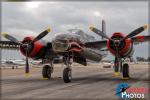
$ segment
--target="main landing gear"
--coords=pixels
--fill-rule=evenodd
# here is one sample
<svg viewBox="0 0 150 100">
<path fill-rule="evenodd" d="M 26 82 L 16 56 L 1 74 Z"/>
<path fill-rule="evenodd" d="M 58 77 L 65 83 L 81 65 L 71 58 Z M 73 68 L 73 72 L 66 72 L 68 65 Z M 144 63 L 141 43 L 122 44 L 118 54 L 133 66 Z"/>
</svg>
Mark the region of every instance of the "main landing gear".
<svg viewBox="0 0 150 100">
<path fill-rule="evenodd" d="M 123 64 L 123 63 L 122 59 L 120 59 L 116 57 L 115 59 L 114 68 L 114 74 L 115 76 L 119 76 L 120 74 L 121 72 L 122 74 L 122 79 L 129 79 L 129 65 L 126 63 Z M 119 71 L 120 71 L 120 72 L 119 73 Z"/>
<path fill-rule="evenodd" d="M 45 78 L 50 79 L 51 77 L 52 72 L 53 74 L 53 62 L 51 60 L 50 65 L 44 65 L 42 71 L 43 78 Z"/>
<path fill-rule="evenodd" d="M 65 58 L 64 57 L 64 62 L 66 66 L 66 68 L 64 68 L 63 73 L 63 80 L 66 84 L 67 83 L 71 82 L 72 78 L 71 64 L 70 59 L 69 57 Z"/>
<path fill-rule="evenodd" d="M 128 79 L 129 77 L 129 66 L 126 62 L 124 65 L 123 63 L 122 75 L 125 80 L 125 78 Z"/>
</svg>

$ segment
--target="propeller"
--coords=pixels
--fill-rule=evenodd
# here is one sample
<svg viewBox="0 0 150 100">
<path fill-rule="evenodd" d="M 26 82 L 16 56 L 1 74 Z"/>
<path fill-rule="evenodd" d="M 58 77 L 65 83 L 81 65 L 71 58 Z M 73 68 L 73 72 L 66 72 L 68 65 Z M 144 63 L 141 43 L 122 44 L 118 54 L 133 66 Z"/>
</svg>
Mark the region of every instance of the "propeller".
<svg viewBox="0 0 150 100">
<path fill-rule="evenodd" d="M 115 46 L 117 54 L 117 56 L 119 56 L 119 52 L 118 48 L 120 44 L 120 42 L 126 39 L 131 38 L 139 34 L 145 30 L 146 30 L 148 26 L 147 25 L 143 25 L 145 26 L 142 26 L 136 29 L 123 38 L 124 39 L 118 40 L 109 38 L 107 35 L 100 30 L 96 28 L 91 26 L 92 27 L 89 27 L 90 30 L 95 33 L 113 42 Z"/>
<path fill-rule="evenodd" d="M 147 25 L 143 25 L 145 26 L 142 26 L 136 29 L 130 33 L 125 37 L 124 36 L 123 40 L 134 37 L 135 36 L 139 34 L 145 30 L 146 30 L 148 26 Z"/>
<path fill-rule="evenodd" d="M 17 43 L 21 45 L 24 45 L 22 43 L 12 36 L 6 33 L 1 34 L 7 39 L 13 42 Z"/>
<path fill-rule="evenodd" d="M 19 41 L 14 37 L 6 33 L 3 33 L 3 36 L 7 39 L 13 42 L 17 43 L 25 49 L 26 62 L 25 65 L 26 65 L 25 68 L 25 74 L 28 75 L 29 73 L 29 68 L 28 55 L 30 49 L 32 45 L 30 44 L 32 44 L 46 36 L 51 30 L 49 27 L 48 29 L 42 32 L 37 36 L 30 42 L 26 43 L 23 43 Z"/>
<path fill-rule="evenodd" d="M 39 40 L 47 35 L 51 30 L 49 27 L 48 29 L 42 32 L 36 37 L 35 37 L 31 43 L 33 43 Z"/>
<path fill-rule="evenodd" d="M 104 33 L 100 30 L 94 27 L 90 26 L 89 29 L 94 32 L 107 39 L 111 40 L 111 38 L 110 38 Z"/>
</svg>

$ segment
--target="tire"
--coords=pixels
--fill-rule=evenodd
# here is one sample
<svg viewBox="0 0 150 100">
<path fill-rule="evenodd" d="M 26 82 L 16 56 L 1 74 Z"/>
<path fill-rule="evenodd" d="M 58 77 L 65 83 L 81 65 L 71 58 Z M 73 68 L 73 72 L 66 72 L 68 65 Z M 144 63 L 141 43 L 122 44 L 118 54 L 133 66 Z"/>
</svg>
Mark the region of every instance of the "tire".
<svg viewBox="0 0 150 100">
<path fill-rule="evenodd" d="M 123 78 L 129 78 L 129 66 L 126 62 L 123 66 L 122 72 Z"/>
<path fill-rule="evenodd" d="M 115 58 L 114 68 L 114 72 L 119 72 L 119 63 L 118 58 Z"/>
<path fill-rule="evenodd" d="M 123 68 L 122 61 L 120 63 L 120 72 L 122 72 Z"/>
<path fill-rule="evenodd" d="M 67 83 L 71 82 L 72 77 L 71 73 L 71 69 L 67 68 L 65 68 L 63 72 L 63 79 L 65 83 Z"/>
<path fill-rule="evenodd" d="M 44 67 L 43 65 L 43 69 L 42 72 L 43 78 L 47 78 L 50 79 L 51 77 L 52 69 L 49 65 L 45 65 Z"/>
</svg>

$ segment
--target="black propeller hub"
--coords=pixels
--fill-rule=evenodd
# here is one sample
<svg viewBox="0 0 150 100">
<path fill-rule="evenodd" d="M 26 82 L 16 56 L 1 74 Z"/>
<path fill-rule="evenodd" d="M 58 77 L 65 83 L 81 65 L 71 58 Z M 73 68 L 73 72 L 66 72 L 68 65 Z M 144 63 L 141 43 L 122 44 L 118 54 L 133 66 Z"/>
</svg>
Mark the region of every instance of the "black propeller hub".
<svg viewBox="0 0 150 100">
<path fill-rule="evenodd" d="M 114 40 L 114 42 L 115 46 L 119 47 L 120 43 L 120 40 Z"/>
<path fill-rule="evenodd" d="M 118 49 L 118 50 L 122 50 L 120 49 L 124 48 L 125 44 L 125 41 L 121 39 L 123 39 L 123 36 L 122 36 L 118 34 L 119 35 L 115 35 L 110 38 L 113 40 L 110 40 L 110 48 L 111 48 L 116 51 Z M 117 49 L 116 49 L 116 48 L 117 48 Z"/>
<path fill-rule="evenodd" d="M 21 45 L 22 52 L 25 54 L 27 53 L 28 54 L 32 52 L 30 51 L 32 51 L 34 47 L 34 43 L 30 43 L 33 41 L 29 39 L 24 39 L 22 42 L 23 45 Z"/>
</svg>

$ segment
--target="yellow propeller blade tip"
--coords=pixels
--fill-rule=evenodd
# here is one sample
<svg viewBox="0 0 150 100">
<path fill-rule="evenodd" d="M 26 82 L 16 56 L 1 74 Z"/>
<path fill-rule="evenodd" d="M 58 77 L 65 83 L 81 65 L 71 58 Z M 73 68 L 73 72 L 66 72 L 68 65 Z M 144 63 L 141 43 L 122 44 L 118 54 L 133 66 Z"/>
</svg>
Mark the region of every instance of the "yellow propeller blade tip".
<svg viewBox="0 0 150 100">
<path fill-rule="evenodd" d="M 49 32 L 52 30 L 49 28 L 46 30 Z"/>
<path fill-rule="evenodd" d="M 25 77 L 29 77 L 30 74 L 29 73 L 25 73 Z"/>
<path fill-rule="evenodd" d="M 91 26 L 89 28 L 90 30 L 94 30 L 92 29 L 95 27 Z"/>
<path fill-rule="evenodd" d="M 148 28 L 148 25 L 144 25 L 143 28 L 146 29 Z"/>
<path fill-rule="evenodd" d="M 1 34 L 5 37 L 7 34 L 8 33 L 3 33 Z"/>
</svg>

